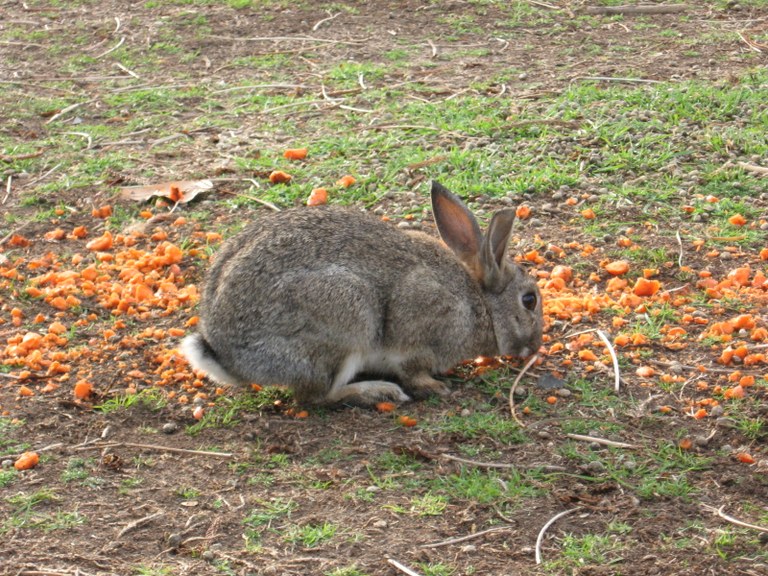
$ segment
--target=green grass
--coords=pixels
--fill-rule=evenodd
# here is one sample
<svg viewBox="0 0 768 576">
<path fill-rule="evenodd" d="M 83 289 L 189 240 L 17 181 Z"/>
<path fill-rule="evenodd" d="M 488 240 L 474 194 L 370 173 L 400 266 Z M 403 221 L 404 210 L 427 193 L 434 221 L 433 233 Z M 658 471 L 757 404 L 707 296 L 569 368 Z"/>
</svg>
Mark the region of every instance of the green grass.
<svg viewBox="0 0 768 576">
<path fill-rule="evenodd" d="M 302 526 L 291 525 L 286 530 L 283 537 L 288 542 L 292 544 L 299 545 L 304 548 L 316 548 L 329 541 L 339 532 L 340 528 L 338 525 L 328 522 L 324 522 L 320 524 L 310 524 Z"/>
</svg>

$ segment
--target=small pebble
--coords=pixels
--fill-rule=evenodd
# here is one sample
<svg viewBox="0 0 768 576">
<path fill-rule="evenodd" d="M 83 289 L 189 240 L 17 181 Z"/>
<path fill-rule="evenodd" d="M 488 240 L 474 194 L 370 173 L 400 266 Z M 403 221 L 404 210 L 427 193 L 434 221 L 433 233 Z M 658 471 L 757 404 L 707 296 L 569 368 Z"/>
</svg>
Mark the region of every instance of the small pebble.
<svg viewBox="0 0 768 576">
<path fill-rule="evenodd" d="M 172 434 L 178 431 L 179 427 L 177 423 L 173 422 L 168 422 L 162 426 L 162 429 L 163 433 L 168 434 Z"/>
<path fill-rule="evenodd" d="M 526 388 L 518 386 L 514 391 L 514 395 L 513 393 L 514 398 L 519 399 L 525 398 L 528 396 L 528 392 Z"/>
<path fill-rule="evenodd" d="M 606 467 L 602 462 L 595 460 L 586 465 L 586 469 L 590 472 L 597 473 L 605 471 Z"/>
<path fill-rule="evenodd" d="M 10 459 L 4 459 L 0 464 L 1 468 L 9 468 L 13 467 L 14 462 Z"/>
<path fill-rule="evenodd" d="M 381 491 L 381 488 L 375 485 L 371 485 L 366 488 L 366 492 L 371 493 L 375 493 Z"/>
<path fill-rule="evenodd" d="M 471 415 L 471 411 L 469 409 L 465 408 L 461 411 L 460 415 L 465 418 Z"/>
<path fill-rule="evenodd" d="M 538 438 L 545 440 L 551 438 L 551 434 L 549 432 L 542 430 L 537 433 Z"/>
<path fill-rule="evenodd" d="M 383 520 L 377 520 L 377 521 L 373 523 L 373 527 L 383 529 L 388 527 L 388 525 L 387 521 L 382 519 Z"/>
<path fill-rule="evenodd" d="M 717 427 L 731 428 L 736 428 L 736 423 L 733 419 L 726 417 L 721 417 L 716 419 L 715 423 Z"/>
<path fill-rule="evenodd" d="M 717 418 L 721 417 L 724 413 L 724 408 L 720 405 L 716 405 L 711 409 L 710 414 L 711 417 Z"/>
<path fill-rule="evenodd" d="M 211 561 L 215 559 L 215 555 L 212 551 L 208 550 L 207 550 L 203 552 L 201 556 L 203 560 L 207 561 Z"/>
<path fill-rule="evenodd" d="M 556 393 L 558 396 L 566 398 L 571 396 L 573 394 L 572 393 L 569 389 L 565 388 L 559 388 Z"/>
</svg>

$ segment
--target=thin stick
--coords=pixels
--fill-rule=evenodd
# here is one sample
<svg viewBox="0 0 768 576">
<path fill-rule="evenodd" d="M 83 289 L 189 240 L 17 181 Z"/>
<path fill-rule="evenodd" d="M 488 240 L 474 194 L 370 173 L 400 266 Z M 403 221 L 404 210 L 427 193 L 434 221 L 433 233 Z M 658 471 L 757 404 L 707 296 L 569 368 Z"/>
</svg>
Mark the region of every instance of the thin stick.
<svg viewBox="0 0 768 576">
<path fill-rule="evenodd" d="M 517 386 L 523 376 L 538 358 L 538 354 L 534 354 L 529 360 L 517 376 L 514 381 L 510 389 L 509 396 L 509 404 L 511 416 L 523 428 L 527 426 L 517 417 L 515 410 L 514 394 Z"/>
<path fill-rule="evenodd" d="M 631 15 L 666 14 L 684 12 L 688 10 L 688 6 L 684 4 L 679 4 L 675 5 L 638 5 L 605 6 L 589 7 L 575 11 L 581 13 L 599 15 L 618 15 L 616 14 Z"/>
<path fill-rule="evenodd" d="M 485 468 L 516 469 L 520 467 L 512 464 L 496 463 L 483 462 L 466 459 L 448 454 L 444 453 L 440 453 L 439 456 L 445 459 L 478 467 Z"/>
<path fill-rule="evenodd" d="M 281 84 L 264 84 L 244 86 L 237 86 L 214 91 L 213 94 L 220 94 L 243 90 L 260 89 L 308 89 L 312 87 L 302 84 Z"/>
<path fill-rule="evenodd" d="M 10 155 L 0 154 L 0 160 L 8 162 L 13 162 L 13 161 L 29 159 L 39 157 L 44 153 L 44 149 L 39 149 L 38 151 L 31 153 L 22 154 L 18 155 Z"/>
<path fill-rule="evenodd" d="M 436 548 L 450 545 L 462 542 L 484 536 L 490 533 L 498 532 L 515 528 L 512 526 L 502 526 L 488 529 L 468 535 L 457 537 L 434 543 L 419 546 L 422 548 Z"/>
<path fill-rule="evenodd" d="M 92 141 L 92 137 L 88 134 L 84 132 L 64 132 L 64 134 L 69 135 L 79 136 L 85 138 L 87 141 L 87 145 L 86 149 L 90 149 L 91 148 L 93 143 Z"/>
<path fill-rule="evenodd" d="M 433 59 L 437 57 L 438 51 L 437 46 L 430 40 L 428 39 L 426 40 L 431 49 L 431 58 Z"/>
<path fill-rule="evenodd" d="M 737 162 L 737 165 L 743 169 L 749 171 L 763 175 L 768 175 L 768 167 L 764 167 L 744 162 Z"/>
<path fill-rule="evenodd" d="M 120 48 L 125 41 L 125 36 L 122 36 L 118 43 L 113 47 L 100 54 L 96 56 L 95 55 L 95 59 L 99 59 Z"/>
<path fill-rule="evenodd" d="M 632 449 L 637 449 L 637 446 L 621 442 L 613 441 L 597 437 L 571 433 L 565 434 L 569 438 L 582 441 L 586 441 L 608 446 L 621 448 Z"/>
<path fill-rule="evenodd" d="M 2 201 L 2 205 L 6 205 L 5 204 L 9 197 L 11 192 L 12 179 L 13 175 L 9 173 L 6 186 L 6 193 Z"/>
<path fill-rule="evenodd" d="M 542 563 L 541 552 L 541 546 L 546 530 L 559 519 L 565 516 L 581 509 L 581 507 L 577 507 L 569 510 L 566 510 L 552 517 L 542 528 L 537 537 L 535 549 L 535 560 L 537 565 Z"/>
<path fill-rule="evenodd" d="M 330 16 L 320 20 L 312 27 L 312 31 L 314 32 L 318 30 L 320 26 L 324 23 L 332 20 L 338 17 L 341 13 L 341 12 L 335 13 L 337 14 L 331 14 L 329 10 L 328 12 Z"/>
<path fill-rule="evenodd" d="M 140 76 L 126 67 L 117 61 L 114 65 L 136 79 L 140 79 Z"/>
<path fill-rule="evenodd" d="M 679 229 L 676 232 L 676 238 L 680 248 L 678 260 L 678 266 L 682 268 L 683 264 L 684 247 L 682 241 L 682 240 Z"/>
<path fill-rule="evenodd" d="M 388 563 L 398 570 L 409 576 L 421 576 L 420 574 L 407 567 L 393 559 L 389 558 L 387 560 Z"/>
<path fill-rule="evenodd" d="M 747 523 L 737 519 L 724 513 L 723 510 L 725 506 L 721 506 L 720 508 L 716 509 L 715 508 L 705 504 L 702 504 L 703 507 L 711 511 L 716 512 L 719 517 L 729 522 L 739 526 L 756 530 L 761 532 L 768 533 L 768 527 L 761 526 Z"/>
<path fill-rule="evenodd" d="M 85 446 L 81 449 L 101 448 L 129 447 L 184 454 L 195 455 L 201 455 L 225 458 L 231 458 L 235 455 L 231 453 L 217 452 L 211 451 L 186 449 L 156 445 L 135 443 L 123 442 L 116 442 L 114 443 L 96 443 Z"/>
<path fill-rule="evenodd" d="M 613 366 L 615 382 L 614 384 L 615 392 L 618 393 L 620 389 L 620 376 L 619 365 L 617 355 L 615 350 L 611 343 L 603 331 L 598 329 L 596 332 L 603 342 L 608 350 L 611 357 Z"/>
<path fill-rule="evenodd" d="M 530 4 L 541 7 L 553 10 L 559 11 L 562 9 L 557 6 L 552 5 L 538 0 L 527 0 Z"/>
<path fill-rule="evenodd" d="M 217 39 L 222 40 L 245 41 L 261 42 L 302 41 L 335 44 L 356 45 L 367 42 L 367 40 L 345 41 L 305 36 L 297 36 L 293 37 L 289 36 L 263 37 L 248 37 L 244 38 L 240 37 L 216 36 Z"/>
<path fill-rule="evenodd" d="M 598 81 L 626 83 L 637 83 L 660 84 L 665 82 L 655 80 L 634 78 L 616 77 L 592 76 L 583 76 L 574 78 L 573 81 L 579 80 L 592 81 Z"/>
<path fill-rule="evenodd" d="M 76 103 L 66 107 L 61 110 L 57 113 L 52 116 L 45 124 L 50 124 L 60 117 L 73 110 L 83 105 L 93 102 L 93 100 L 88 100 L 90 101 Z"/>
<path fill-rule="evenodd" d="M 145 517 L 141 518 L 130 523 L 123 528 L 117 535 L 116 539 L 119 539 L 128 532 L 137 528 L 147 523 L 156 518 L 163 516 L 164 512 L 160 511 Z"/>
<path fill-rule="evenodd" d="M 426 167 L 446 160 L 449 156 L 441 154 L 420 162 L 417 162 L 407 165 L 407 170 L 414 170 Z"/>
<path fill-rule="evenodd" d="M 4 244 L 13 236 L 32 223 L 31 219 L 10 232 L 4 237 L 0 241 L 0 247 Z"/>
<path fill-rule="evenodd" d="M 272 203 L 254 196 L 249 195 L 236 192 L 227 191 L 223 191 L 223 193 L 227 194 L 241 197 L 252 200 L 261 204 L 277 212 L 281 212 L 281 209 Z M 254 184 L 256 184 L 256 182 L 252 180 L 245 180 Z"/>
</svg>

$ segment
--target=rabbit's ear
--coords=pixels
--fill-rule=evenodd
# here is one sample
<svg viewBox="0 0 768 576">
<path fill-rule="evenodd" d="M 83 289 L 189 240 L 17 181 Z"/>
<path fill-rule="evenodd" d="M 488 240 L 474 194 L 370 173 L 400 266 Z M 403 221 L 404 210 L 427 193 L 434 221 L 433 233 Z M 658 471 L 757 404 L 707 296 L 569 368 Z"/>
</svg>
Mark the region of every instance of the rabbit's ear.
<svg viewBox="0 0 768 576">
<path fill-rule="evenodd" d="M 435 181 L 432 181 L 431 196 L 433 212 L 438 230 L 442 239 L 456 255 L 478 278 L 481 274 L 481 246 L 483 242 L 483 237 L 475 217 L 457 196 Z"/>
<path fill-rule="evenodd" d="M 515 211 L 511 209 L 504 209 L 495 213 L 482 243 L 481 264 L 483 285 L 487 288 L 493 290 L 500 290 L 504 288 L 502 271 L 506 252 L 515 219 Z"/>
</svg>

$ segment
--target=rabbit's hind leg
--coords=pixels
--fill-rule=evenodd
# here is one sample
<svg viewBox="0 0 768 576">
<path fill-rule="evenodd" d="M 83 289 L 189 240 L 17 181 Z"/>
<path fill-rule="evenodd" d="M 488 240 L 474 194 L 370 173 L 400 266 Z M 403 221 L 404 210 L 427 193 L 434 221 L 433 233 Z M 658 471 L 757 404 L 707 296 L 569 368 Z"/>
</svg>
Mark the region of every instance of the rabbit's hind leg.
<svg viewBox="0 0 768 576">
<path fill-rule="evenodd" d="M 335 377 L 332 385 L 326 397 L 326 401 L 331 404 L 346 404 L 363 407 L 372 407 L 381 402 L 389 402 L 400 403 L 409 401 L 410 399 L 397 384 L 383 380 L 370 380 L 355 382 L 350 382 L 354 377 L 365 365 L 365 360 L 362 354 L 352 353 L 347 356 Z"/>
</svg>

